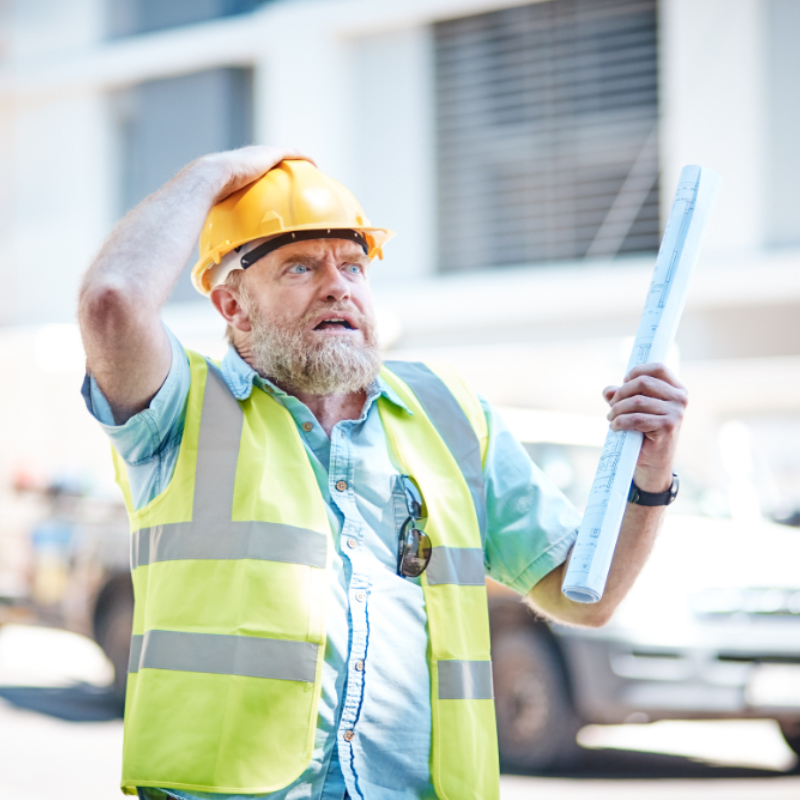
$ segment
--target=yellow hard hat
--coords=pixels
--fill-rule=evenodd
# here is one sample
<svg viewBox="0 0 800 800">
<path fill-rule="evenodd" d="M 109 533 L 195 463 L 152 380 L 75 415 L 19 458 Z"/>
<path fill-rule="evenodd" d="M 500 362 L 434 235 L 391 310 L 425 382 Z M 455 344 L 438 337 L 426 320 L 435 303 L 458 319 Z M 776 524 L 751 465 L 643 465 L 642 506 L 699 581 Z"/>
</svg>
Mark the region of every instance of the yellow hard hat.
<svg viewBox="0 0 800 800">
<path fill-rule="evenodd" d="M 211 208 L 201 232 L 199 249 L 200 257 L 191 274 L 193 284 L 198 291 L 206 296 L 210 294 L 209 270 L 220 262 L 225 255 L 249 242 L 290 232 L 324 231 L 329 235 L 338 231 L 357 232 L 359 241 L 363 240 L 368 256 L 383 258 L 382 245 L 394 235 L 392 230 L 371 227 L 356 199 L 346 188 L 305 160 L 285 160 L 258 179 L 239 190 Z M 307 235 L 298 238 L 312 238 Z"/>
</svg>

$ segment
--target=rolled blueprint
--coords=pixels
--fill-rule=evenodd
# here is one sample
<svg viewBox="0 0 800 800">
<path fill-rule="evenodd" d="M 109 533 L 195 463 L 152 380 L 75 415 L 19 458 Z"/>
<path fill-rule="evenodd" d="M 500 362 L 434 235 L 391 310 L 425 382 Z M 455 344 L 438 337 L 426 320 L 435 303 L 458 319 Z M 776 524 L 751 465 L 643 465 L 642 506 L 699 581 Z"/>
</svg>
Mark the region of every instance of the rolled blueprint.
<svg viewBox="0 0 800 800">
<path fill-rule="evenodd" d="M 687 296 L 691 276 L 698 257 L 710 212 L 717 195 L 720 179 L 715 172 L 696 166 L 686 166 L 682 171 L 626 372 L 639 364 L 664 361 L 674 339 Z M 561 590 L 571 600 L 586 603 L 599 602 L 604 591 L 626 507 L 628 496 L 643 438 L 639 431 L 608 431 L 570 563 Z"/>
</svg>

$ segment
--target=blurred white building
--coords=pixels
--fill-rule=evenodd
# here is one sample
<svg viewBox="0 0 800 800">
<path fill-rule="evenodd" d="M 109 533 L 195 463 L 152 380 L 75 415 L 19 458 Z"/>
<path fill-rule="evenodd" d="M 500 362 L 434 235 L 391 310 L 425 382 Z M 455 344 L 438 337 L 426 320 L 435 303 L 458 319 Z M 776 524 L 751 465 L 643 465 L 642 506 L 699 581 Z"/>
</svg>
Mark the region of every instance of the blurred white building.
<svg viewBox="0 0 800 800">
<path fill-rule="evenodd" d="M 72 328 L 24 328 L 73 322 L 78 279 L 117 218 L 201 153 L 254 142 L 291 144 L 313 154 L 321 168 L 353 189 L 373 222 L 399 232 L 372 272 L 385 341 L 399 357 L 448 358 L 486 396 L 503 406 L 603 416 L 602 386 L 620 380 L 678 175 L 683 164 L 697 163 L 720 171 L 724 182 L 679 336 L 680 373 L 693 398 L 680 451 L 688 483 L 721 491 L 743 479 L 726 473 L 718 432 L 732 420 L 748 428 L 755 486 L 765 511 L 781 514 L 800 506 L 800 108 L 793 98 L 800 75 L 800 3 L 782 0 L 294 0 L 0 0 L 0 339 L 4 386 L 0 414 L 21 423 L 3 435 L 0 481 L 29 458 L 98 463 L 105 459 L 105 443 L 84 417 L 77 394 L 80 366 Z M 177 288 L 166 318 L 187 344 L 220 351 L 222 326 L 184 278 Z M 54 419 L 52 396 L 66 411 Z"/>
</svg>

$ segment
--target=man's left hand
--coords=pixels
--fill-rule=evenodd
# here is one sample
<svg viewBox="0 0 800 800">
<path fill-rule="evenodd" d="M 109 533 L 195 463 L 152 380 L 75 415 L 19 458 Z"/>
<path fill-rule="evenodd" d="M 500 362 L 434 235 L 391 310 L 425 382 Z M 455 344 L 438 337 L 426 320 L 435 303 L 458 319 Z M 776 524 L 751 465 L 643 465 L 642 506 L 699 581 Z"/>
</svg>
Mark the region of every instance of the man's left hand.
<svg viewBox="0 0 800 800">
<path fill-rule="evenodd" d="M 671 484 L 672 466 L 678 435 L 688 401 L 688 392 L 664 364 L 652 363 L 634 367 L 625 378 L 622 387 L 610 386 L 603 390 L 604 397 L 611 407 L 608 417 L 613 431 L 636 430 L 644 434 L 643 442 L 634 479 L 637 486 L 647 492 L 662 492 L 667 490 Z"/>
</svg>

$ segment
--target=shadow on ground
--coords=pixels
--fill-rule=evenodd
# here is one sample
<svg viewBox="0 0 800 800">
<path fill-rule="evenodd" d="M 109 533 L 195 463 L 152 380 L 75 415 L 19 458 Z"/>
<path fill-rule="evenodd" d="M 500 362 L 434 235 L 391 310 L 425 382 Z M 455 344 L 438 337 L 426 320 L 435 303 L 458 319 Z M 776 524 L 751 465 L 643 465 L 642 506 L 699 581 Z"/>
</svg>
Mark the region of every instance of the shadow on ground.
<svg viewBox="0 0 800 800">
<path fill-rule="evenodd" d="M 558 778 L 607 780 L 683 778 L 689 779 L 778 778 L 791 774 L 798 774 L 800 769 L 796 768 L 790 773 L 755 768 L 713 764 L 699 759 L 656 753 L 610 749 L 587 750 L 583 750 L 572 765 L 554 770 L 536 772 L 503 770 L 504 774 Z"/>
<path fill-rule="evenodd" d="M 70 722 L 92 722 L 116 720 L 122 717 L 122 704 L 111 688 L 99 687 L 88 684 L 78 684 L 67 687 L 0 686 L 0 697 L 18 708 L 37 712 Z"/>
</svg>

